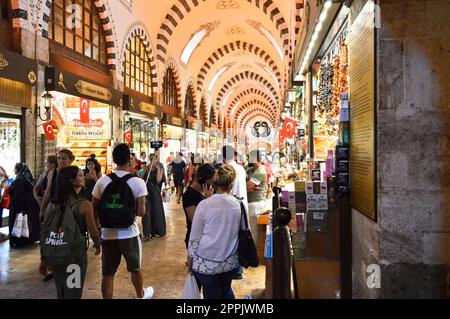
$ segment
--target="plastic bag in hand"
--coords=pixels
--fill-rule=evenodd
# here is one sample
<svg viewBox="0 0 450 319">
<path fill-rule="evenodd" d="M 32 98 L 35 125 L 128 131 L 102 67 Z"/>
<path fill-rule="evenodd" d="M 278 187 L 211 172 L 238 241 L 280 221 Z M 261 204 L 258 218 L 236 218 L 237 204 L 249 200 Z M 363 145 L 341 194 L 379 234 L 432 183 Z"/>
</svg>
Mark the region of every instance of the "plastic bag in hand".
<svg viewBox="0 0 450 319">
<path fill-rule="evenodd" d="M 193 272 L 189 273 L 182 293 L 181 299 L 201 299 L 200 294 L 200 292 L 195 278 Z"/>
</svg>

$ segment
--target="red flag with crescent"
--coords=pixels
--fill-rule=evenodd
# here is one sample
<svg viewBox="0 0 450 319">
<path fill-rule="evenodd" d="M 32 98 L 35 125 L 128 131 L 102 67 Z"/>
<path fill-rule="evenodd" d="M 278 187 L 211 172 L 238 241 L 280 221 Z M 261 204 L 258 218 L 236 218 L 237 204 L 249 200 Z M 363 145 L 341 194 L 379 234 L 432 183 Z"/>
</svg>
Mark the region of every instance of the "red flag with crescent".
<svg viewBox="0 0 450 319">
<path fill-rule="evenodd" d="M 51 121 L 44 123 L 44 125 L 43 126 L 46 137 L 46 140 L 50 141 L 54 140 L 54 128 L 57 127 L 55 120 L 51 120 Z"/>
<path fill-rule="evenodd" d="M 80 122 L 83 123 L 89 124 L 90 120 L 90 101 L 87 99 L 80 98 Z"/>
<path fill-rule="evenodd" d="M 131 129 L 124 132 L 124 139 L 126 143 L 132 143 L 132 131 Z"/>
<path fill-rule="evenodd" d="M 297 121 L 293 119 L 287 118 L 284 121 L 283 131 L 284 133 L 285 138 L 290 139 L 294 136 L 296 129 L 297 125 Z"/>
</svg>

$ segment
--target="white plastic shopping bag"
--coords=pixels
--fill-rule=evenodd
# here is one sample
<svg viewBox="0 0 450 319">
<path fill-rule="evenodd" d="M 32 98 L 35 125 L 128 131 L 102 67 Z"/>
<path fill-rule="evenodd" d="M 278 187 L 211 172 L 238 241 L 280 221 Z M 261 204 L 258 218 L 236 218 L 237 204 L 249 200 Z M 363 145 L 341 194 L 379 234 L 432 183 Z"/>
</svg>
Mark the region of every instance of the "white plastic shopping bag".
<svg viewBox="0 0 450 319">
<path fill-rule="evenodd" d="M 200 294 L 199 288 L 198 288 L 196 280 L 193 273 L 191 272 L 190 271 L 186 280 L 184 288 L 182 294 L 181 299 L 201 299 Z"/>
<path fill-rule="evenodd" d="M 166 203 L 170 203 L 170 199 L 171 193 L 169 188 L 168 187 L 165 191 L 165 201 Z"/>
<path fill-rule="evenodd" d="M 21 237 L 28 238 L 29 238 L 29 234 L 28 219 L 28 215 L 26 214 L 22 214 L 23 216 L 22 222 L 22 226 Z"/>
<path fill-rule="evenodd" d="M 22 235 L 23 213 L 20 213 L 18 214 L 17 215 L 14 224 L 11 235 L 14 237 L 20 238 Z"/>
</svg>

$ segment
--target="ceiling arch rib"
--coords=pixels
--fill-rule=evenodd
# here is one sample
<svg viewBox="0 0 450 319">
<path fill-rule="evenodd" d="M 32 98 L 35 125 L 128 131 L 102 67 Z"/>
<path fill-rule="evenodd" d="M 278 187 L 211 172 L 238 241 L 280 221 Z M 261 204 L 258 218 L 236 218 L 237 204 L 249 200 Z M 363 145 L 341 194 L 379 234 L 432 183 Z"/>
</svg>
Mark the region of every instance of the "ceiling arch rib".
<svg viewBox="0 0 450 319">
<path fill-rule="evenodd" d="M 235 112 L 234 120 L 239 122 L 239 118 L 247 111 L 250 111 L 256 108 L 257 108 L 264 111 L 264 113 L 268 114 L 273 118 L 275 119 L 275 115 L 273 110 L 270 109 L 265 101 L 259 100 L 254 100 L 246 103 L 240 106 L 236 113 Z"/>
<path fill-rule="evenodd" d="M 267 118 L 269 123 L 273 126 L 275 126 L 275 123 L 273 117 L 269 114 L 260 109 L 252 109 L 245 111 L 240 117 L 237 122 L 238 126 L 244 129 L 246 129 L 246 124 L 247 126 L 248 121 L 252 116 L 263 115 Z"/>
<path fill-rule="evenodd" d="M 272 85 L 267 79 L 260 75 L 250 71 L 246 71 L 235 75 L 223 85 L 220 91 L 217 95 L 216 102 L 216 106 L 220 107 L 222 101 L 225 96 L 227 96 L 227 92 L 231 89 L 237 84 L 241 81 L 248 80 L 252 80 L 261 83 L 265 87 L 267 87 L 274 97 L 278 105 L 280 105 L 278 93 Z"/>
<path fill-rule="evenodd" d="M 269 102 L 272 107 L 273 110 L 276 110 L 277 108 L 275 101 L 265 92 L 253 87 L 245 90 L 236 95 L 236 96 L 228 106 L 226 109 L 227 111 L 228 116 L 232 116 L 234 112 L 233 111 L 237 104 L 237 103 L 241 102 L 242 104 L 242 101 L 249 98 L 253 98 L 255 95 Z"/>
<path fill-rule="evenodd" d="M 206 2 L 207 0 L 177 0 L 172 6 L 161 24 L 157 37 L 157 60 L 164 64 L 166 60 L 166 56 L 171 37 L 173 34 L 175 29 L 186 16 L 196 7 Z M 247 2 L 255 5 L 255 7 L 261 10 L 263 14 L 267 16 L 274 24 L 274 26 L 279 33 L 279 38 L 284 46 L 285 55 L 288 55 L 290 51 L 289 30 L 287 23 L 281 12 L 274 2 L 273 0 L 247 0 Z M 217 1 L 215 0 L 208 0 L 211 1 Z"/>
<path fill-rule="evenodd" d="M 227 55 L 239 50 L 243 50 L 253 54 L 258 57 L 265 61 L 273 72 L 277 79 L 280 87 L 282 86 L 283 82 L 281 78 L 281 74 L 277 65 L 270 55 L 264 50 L 257 46 L 244 41 L 236 41 L 227 44 L 218 49 L 211 54 L 201 68 L 197 76 L 197 82 L 198 90 L 201 91 L 203 87 L 203 85 L 208 73 L 212 68 L 218 62 Z"/>
</svg>

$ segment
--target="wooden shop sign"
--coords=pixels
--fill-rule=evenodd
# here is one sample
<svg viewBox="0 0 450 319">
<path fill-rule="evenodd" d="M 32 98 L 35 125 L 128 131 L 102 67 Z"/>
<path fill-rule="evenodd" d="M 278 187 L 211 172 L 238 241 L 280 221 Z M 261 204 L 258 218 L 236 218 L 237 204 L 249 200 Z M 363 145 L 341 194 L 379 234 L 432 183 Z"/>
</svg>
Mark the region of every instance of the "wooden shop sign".
<svg viewBox="0 0 450 319">
<path fill-rule="evenodd" d="M 151 99 L 146 99 L 137 95 L 125 94 L 123 96 L 123 109 L 129 111 L 153 117 L 161 118 L 161 113 L 162 113 L 161 109 L 158 105 L 151 103 Z"/>
<path fill-rule="evenodd" d="M 0 78 L 4 78 L 31 86 L 36 85 L 37 81 L 37 63 L 33 60 L 27 58 L 21 55 L 11 51 L 3 49 L 0 49 Z"/>
<path fill-rule="evenodd" d="M 121 106 L 123 93 L 111 87 L 106 87 L 93 82 L 89 80 L 68 72 L 62 71 L 55 67 L 47 67 L 45 71 L 45 89 L 48 91 L 58 91 L 69 95 L 76 96 L 88 99 L 115 106 Z"/>
</svg>

